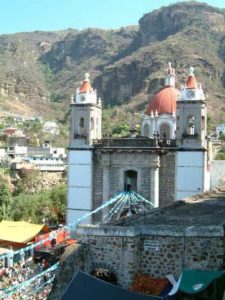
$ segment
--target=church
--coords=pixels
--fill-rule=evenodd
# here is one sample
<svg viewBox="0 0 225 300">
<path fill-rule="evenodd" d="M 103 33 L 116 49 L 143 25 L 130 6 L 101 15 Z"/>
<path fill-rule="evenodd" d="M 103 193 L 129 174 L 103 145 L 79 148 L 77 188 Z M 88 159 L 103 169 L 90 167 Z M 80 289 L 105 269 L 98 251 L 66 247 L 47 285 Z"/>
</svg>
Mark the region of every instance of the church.
<svg viewBox="0 0 225 300">
<path fill-rule="evenodd" d="M 91 84 L 89 78 L 89 74 L 85 74 L 85 78 L 81 87 L 77 89 L 71 101 L 71 122 L 70 143 L 68 149 L 68 184 L 67 207 L 67 223 L 71 223 L 87 213 L 95 209 L 121 191 L 135 191 L 151 202 L 154 207 L 165 207 L 177 200 L 207 191 L 210 187 L 210 163 L 208 151 L 207 126 L 207 109 L 206 98 L 201 85 L 196 79 L 193 66 L 190 70 L 186 80 L 179 91 L 175 86 L 175 70 L 169 62 L 165 72 L 165 80 L 164 87 L 152 97 L 141 120 L 141 135 L 132 135 L 128 137 L 116 138 L 102 138 L 102 104 Z M 102 217 L 102 212 L 85 221 L 89 224 L 99 222 Z"/>
</svg>

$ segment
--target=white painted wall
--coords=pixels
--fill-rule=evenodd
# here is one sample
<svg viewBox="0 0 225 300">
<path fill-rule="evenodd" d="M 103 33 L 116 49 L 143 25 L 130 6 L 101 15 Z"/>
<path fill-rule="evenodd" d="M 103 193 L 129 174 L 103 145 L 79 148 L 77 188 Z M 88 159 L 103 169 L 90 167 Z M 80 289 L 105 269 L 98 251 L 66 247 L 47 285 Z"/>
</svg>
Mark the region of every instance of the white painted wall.
<svg viewBox="0 0 225 300">
<path fill-rule="evenodd" d="M 225 185 L 225 161 L 223 160 L 215 160 L 211 162 L 211 186 L 212 190 L 214 188 L 220 187 Z"/>
<path fill-rule="evenodd" d="M 144 136 L 145 136 L 144 132 L 144 128 L 146 124 L 149 126 L 149 133 L 148 137 L 152 138 L 154 133 L 158 132 L 156 131 L 160 132 L 160 126 L 163 124 L 168 124 L 170 128 L 170 139 L 175 139 L 176 135 L 175 136 L 176 128 L 176 117 L 168 114 L 163 114 L 156 117 L 156 116 L 153 117 L 148 115 L 144 115 L 144 116 L 141 127 L 141 135 Z"/>
<path fill-rule="evenodd" d="M 4 148 L 0 148 L 0 161 L 1 159 L 6 157 L 6 149 Z"/>
<path fill-rule="evenodd" d="M 199 151 L 178 151 L 176 154 L 176 200 L 177 200 L 197 194 L 201 193 L 207 190 L 206 181 L 205 177 L 206 175 L 206 171 L 205 173 L 206 167 L 205 168 L 206 161 L 205 157 L 207 152 Z"/>
<path fill-rule="evenodd" d="M 89 150 L 70 150 L 68 156 L 68 181 L 67 204 L 67 224 L 71 223 L 92 210 L 92 167 L 93 169 L 92 160 L 92 152 L 89 148 Z M 91 223 L 91 218 L 87 218 L 84 223 Z"/>
</svg>

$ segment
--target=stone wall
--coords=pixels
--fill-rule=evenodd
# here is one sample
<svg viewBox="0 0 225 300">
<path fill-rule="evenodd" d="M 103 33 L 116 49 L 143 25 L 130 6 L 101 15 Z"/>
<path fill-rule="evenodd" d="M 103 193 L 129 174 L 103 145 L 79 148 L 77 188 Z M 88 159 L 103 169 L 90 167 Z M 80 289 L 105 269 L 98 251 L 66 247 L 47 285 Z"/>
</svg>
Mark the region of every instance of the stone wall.
<svg viewBox="0 0 225 300">
<path fill-rule="evenodd" d="M 183 264 L 183 238 L 176 236 L 143 236 L 141 239 L 140 250 L 140 254 L 141 258 L 140 263 L 140 271 L 145 274 L 155 277 L 164 277 L 169 274 L 173 274 L 177 278 L 182 270 Z"/>
<path fill-rule="evenodd" d="M 167 226 L 159 225 L 142 225 L 135 227 L 109 227 L 82 226 L 78 228 L 77 237 L 78 241 L 89 244 L 89 251 L 85 261 L 85 271 L 89 273 L 96 267 L 106 268 L 115 274 L 118 280 L 118 284 L 126 288 L 130 286 L 136 273 L 141 272 L 156 277 L 164 277 L 169 274 L 173 274 L 177 279 L 183 269 L 189 269 L 212 270 L 221 269 L 225 262 L 225 243 L 223 226 L 215 226 L 197 227 L 193 226 L 186 228 L 171 225 Z"/>
<path fill-rule="evenodd" d="M 95 209 L 98 207 L 102 205 L 103 195 L 103 169 L 101 163 L 101 154 L 94 152 L 93 155 L 93 176 L 92 180 L 93 184 L 93 209 Z M 102 218 L 102 212 L 100 212 L 93 215 L 92 219 L 93 224 Z"/>
<path fill-rule="evenodd" d="M 83 243 L 87 243 L 89 247 L 88 255 L 86 256 L 85 265 L 85 272 L 90 273 L 96 268 L 105 268 L 112 272 L 116 276 L 118 281 L 118 285 L 128 288 L 132 282 L 136 273 L 138 272 L 139 268 L 139 237 L 132 228 L 129 230 L 121 228 L 117 228 L 116 230 L 99 230 L 97 228 L 93 230 L 93 227 L 90 227 L 82 232 L 82 228 L 79 229 L 75 239 Z M 106 233 L 103 235 L 103 231 Z"/>
<path fill-rule="evenodd" d="M 159 206 L 161 207 L 166 206 L 174 202 L 175 198 L 175 194 L 176 166 L 176 156 L 175 152 L 169 152 L 160 156 L 159 180 Z"/>
<path fill-rule="evenodd" d="M 100 206 L 103 202 L 108 200 L 114 196 L 119 192 L 124 191 L 124 175 L 126 170 L 133 170 L 137 172 L 137 192 L 146 198 L 154 202 L 152 198 L 154 194 L 153 189 L 156 189 L 155 185 L 155 179 L 151 177 L 156 175 L 152 170 L 162 167 L 161 173 L 162 177 L 159 181 L 159 187 L 164 203 L 165 203 L 166 194 L 168 198 L 168 202 L 172 201 L 172 197 L 174 194 L 174 184 L 173 170 L 175 169 L 173 156 L 164 158 L 160 164 L 159 161 L 159 155 L 156 153 L 137 151 L 102 151 L 99 149 L 94 149 L 93 180 L 93 207 L 96 208 Z M 94 221 L 100 220 L 100 213 L 95 217 Z M 169 179 L 165 179 L 168 175 Z"/>
<path fill-rule="evenodd" d="M 51 293 L 48 298 L 48 300 L 60 300 L 69 283 L 72 279 L 78 269 L 84 270 L 84 267 L 86 263 L 86 258 L 88 251 L 88 247 L 84 246 L 86 245 L 75 244 L 66 248 L 66 250 L 62 257 L 60 261 L 60 265 L 56 275 Z"/>
</svg>

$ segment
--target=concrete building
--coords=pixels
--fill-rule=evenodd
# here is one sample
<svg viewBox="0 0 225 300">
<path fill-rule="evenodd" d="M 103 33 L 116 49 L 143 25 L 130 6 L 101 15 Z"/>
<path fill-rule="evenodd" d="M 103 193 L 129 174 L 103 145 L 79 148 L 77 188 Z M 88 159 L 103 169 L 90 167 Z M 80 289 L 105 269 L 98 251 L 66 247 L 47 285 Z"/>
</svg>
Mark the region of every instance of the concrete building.
<svg viewBox="0 0 225 300">
<path fill-rule="evenodd" d="M 48 133 L 58 135 L 59 133 L 59 128 L 57 124 L 56 123 L 56 122 L 49 121 L 47 122 L 43 125 L 43 131 Z"/>
<path fill-rule="evenodd" d="M 190 68 L 186 83 L 179 93 L 175 88 L 175 71 L 169 63 L 165 73 L 165 87 L 151 99 L 141 125 L 141 136 L 111 139 L 101 139 L 101 117 L 102 113 L 101 100 L 97 98 L 96 91 L 92 88 L 87 73 L 81 88 L 77 89 L 75 99 L 73 96 L 71 105 L 72 113 L 72 118 L 68 162 L 69 167 L 68 174 L 68 188 L 67 221 L 69 223 L 98 207 L 119 192 L 131 190 L 136 191 L 151 202 L 156 207 L 168 206 L 175 201 L 208 190 L 210 186 L 208 146 L 206 127 L 207 111 L 205 97 L 201 86 L 197 81 L 194 74 L 194 69 Z M 102 217 L 101 213 L 92 219 L 85 220 L 87 223 L 98 222 Z"/>
</svg>

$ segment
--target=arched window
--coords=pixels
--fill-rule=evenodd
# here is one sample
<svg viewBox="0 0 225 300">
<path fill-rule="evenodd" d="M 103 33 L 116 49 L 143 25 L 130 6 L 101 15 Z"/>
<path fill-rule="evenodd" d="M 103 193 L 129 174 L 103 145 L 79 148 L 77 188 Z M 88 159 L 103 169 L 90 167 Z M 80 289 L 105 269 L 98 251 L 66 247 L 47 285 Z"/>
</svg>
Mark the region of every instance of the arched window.
<svg viewBox="0 0 225 300">
<path fill-rule="evenodd" d="M 195 121 L 194 116 L 189 116 L 187 122 L 187 134 L 190 135 L 194 135 L 195 133 Z"/>
<path fill-rule="evenodd" d="M 149 137 L 150 135 L 150 128 L 148 124 L 145 124 L 144 127 L 144 135 L 145 137 Z"/>
<path fill-rule="evenodd" d="M 170 126 L 168 124 L 164 123 L 160 126 L 160 139 L 170 139 Z"/>
<path fill-rule="evenodd" d="M 124 172 L 124 190 L 127 191 L 137 191 L 137 175 L 138 175 L 137 171 L 133 170 L 128 170 Z"/>
</svg>

